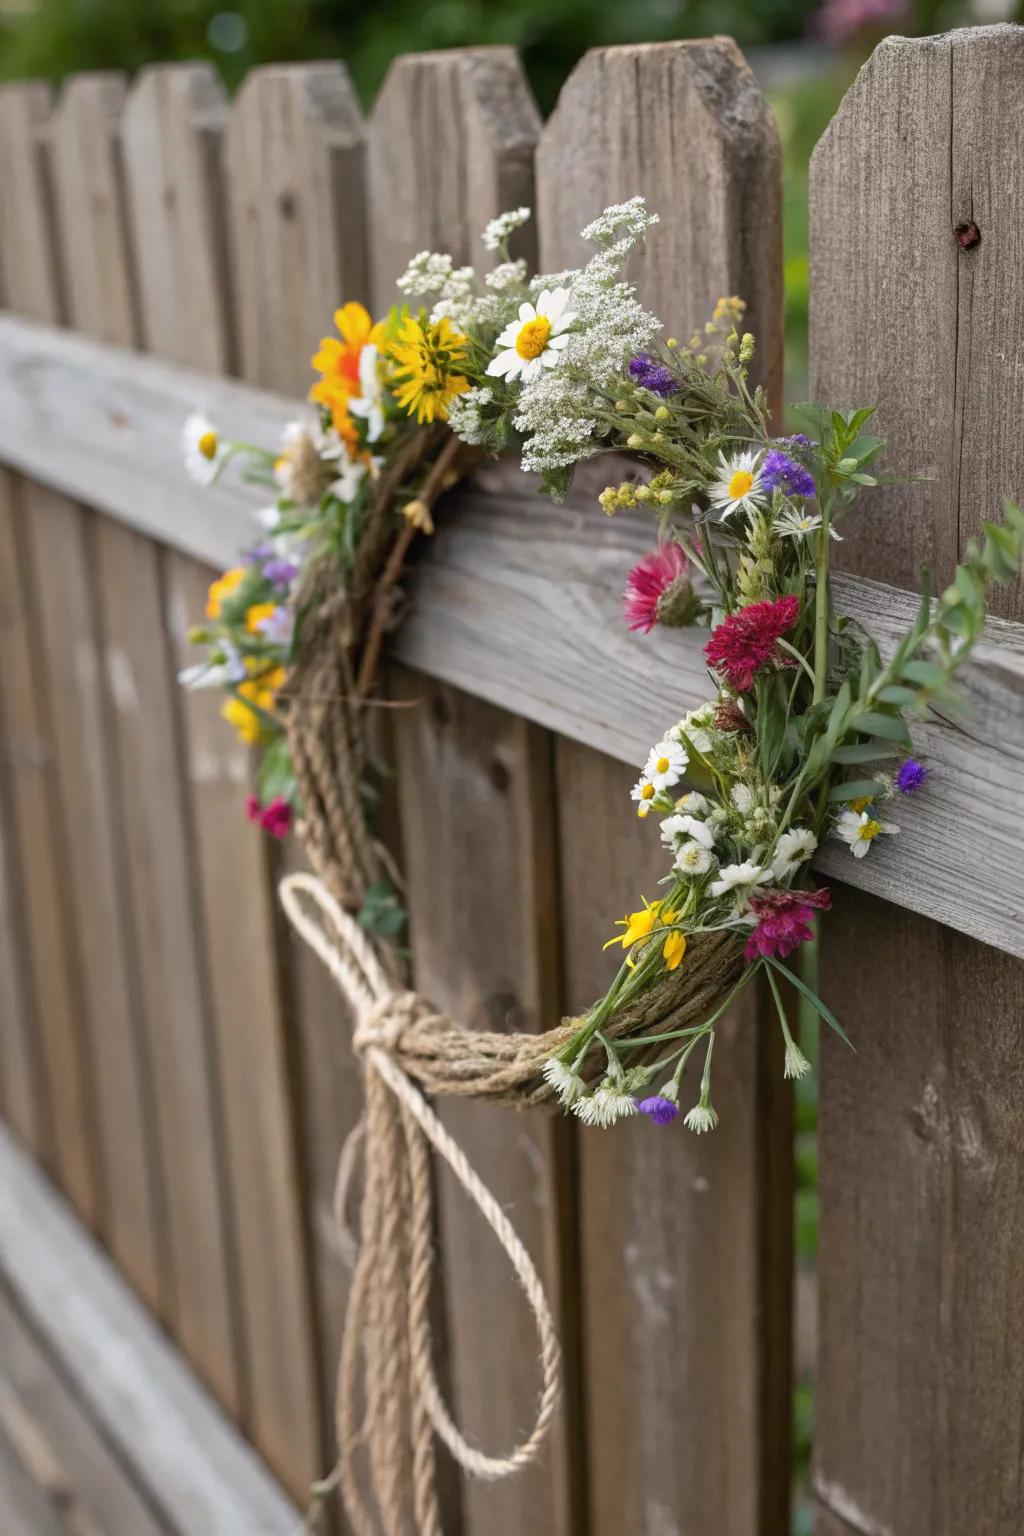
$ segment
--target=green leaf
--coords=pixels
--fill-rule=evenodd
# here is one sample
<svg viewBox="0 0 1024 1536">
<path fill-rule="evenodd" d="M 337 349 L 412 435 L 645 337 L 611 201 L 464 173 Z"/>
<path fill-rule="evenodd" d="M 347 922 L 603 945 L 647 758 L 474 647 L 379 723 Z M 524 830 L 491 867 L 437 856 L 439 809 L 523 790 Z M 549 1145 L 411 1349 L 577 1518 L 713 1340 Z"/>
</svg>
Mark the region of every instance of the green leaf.
<svg viewBox="0 0 1024 1536">
<path fill-rule="evenodd" d="M 843 764 L 855 764 L 899 756 L 897 749 L 884 747 L 875 742 L 873 743 L 860 743 L 837 747 L 832 754 L 832 761 Z"/>
<path fill-rule="evenodd" d="M 861 779 L 849 781 L 833 786 L 828 795 L 828 801 L 833 802 L 841 802 L 866 798 L 873 799 L 884 791 L 884 785 L 876 779 Z"/>
<path fill-rule="evenodd" d="M 909 742 L 909 734 L 906 724 L 901 717 L 873 711 L 866 711 L 856 717 L 853 723 L 857 731 L 902 743 Z"/>
<path fill-rule="evenodd" d="M 917 703 L 918 697 L 916 690 L 896 684 L 890 684 L 879 690 L 875 697 L 880 702 L 894 705 L 902 709 Z"/>
<path fill-rule="evenodd" d="M 914 659 L 905 663 L 901 669 L 902 677 L 925 688 L 933 688 L 938 686 L 945 680 L 946 672 L 944 668 L 936 663 L 918 659 Z"/>
<path fill-rule="evenodd" d="M 767 956 L 766 963 L 785 976 L 790 983 L 808 1000 L 822 1018 L 840 1037 L 851 1050 L 855 1050 L 845 1031 L 835 1016 L 813 990 L 804 983 L 799 976 L 779 961 Z"/>
</svg>

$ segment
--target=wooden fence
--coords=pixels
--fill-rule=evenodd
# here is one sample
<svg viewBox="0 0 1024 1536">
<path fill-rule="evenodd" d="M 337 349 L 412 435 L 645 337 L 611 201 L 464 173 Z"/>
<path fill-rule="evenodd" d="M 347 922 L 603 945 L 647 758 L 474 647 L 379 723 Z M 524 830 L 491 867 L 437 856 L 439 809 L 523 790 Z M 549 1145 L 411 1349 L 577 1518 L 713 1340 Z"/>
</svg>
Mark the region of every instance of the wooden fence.
<svg viewBox="0 0 1024 1536">
<path fill-rule="evenodd" d="M 276 433 L 307 389 L 309 354 L 342 298 L 386 306 L 408 255 L 428 246 L 479 259 L 478 229 L 499 210 L 526 202 L 539 212 L 523 253 L 556 270 L 582 253 L 574 233 L 607 203 L 641 191 L 663 218 L 635 267 L 643 298 L 682 336 L 727 292 L 747 297 L 769 394 L 781 404 L 780 162 L 774 120 L 734 44 L 715 40 L 590 52 L 542 126 L 514 53 L 501 47 L 398 58 L 365 121 L 341 63 L 259 69 L 230 103 L 206 65 L 72 77 L 56 99 L 38 83 L 0 89 L 0 726 L 0 1078 L 3 1113 L 296 1498 L 331 1462 L 329 1405 L 346 1281 L 330 1214 L 336 1153 L 359 1108 L 346 1024 L 326 978 L 284 931 L 272 895 L 280 857 L 243 819 L 249 765 L 207 695 L 183 695 L 174 681 L 210 572 L 252 534 L 252 495 L 232 484 L 201 496 L 184 481 L 177 446 L 182 417 L 197 405 L 245 439 Z M 1017 1536 L 1024 1523 L 1020 1444 L 1024 1375 L 1024 1081 L 1014 1025 L 1022 1018 L 1024 619 L 1019 591 L 1007 596 L 967 677 L 972 713 L 919 731 L 935 769 L 928 792 L 902 810 L 899 842 L 860 863 L 828 849 L 819 866 L 844 885 L 828 926 L 823 980 L 859 1051 L 823 1050 L 821 1328 L 814 1483 L 820 1536 Z M 587 475 L 563 510 L 543 502 L 519 474 L 497 465 L 453 497 L 413 581 L 411 618 L 396 638 L 388 688 L 420 707 L 393 711 L 395 834 L 407 880 L 418 987 L 472 1023 L 525 1028 L 586 1004 L 608 978 L 601 943 L 622 905 L 657 879 L 658 851 L 628 812 L 629 771 L 665 725 L 707 691 L 698 638 L 626 636 L 617 619 L 624 570 L 649 539 L 639 522 L 603 517 Z M 610 1132 L 463 1104 L 442 1111 L 540 1259 L 559 1312 L 568 1368 L 567 1406 L 545 1466 L 500 1487 L 446 1486 L 446 1530 L 466 1536 L 782 1536 L 788 1529 L 791 1376 L 792 1110 L 763 999 L 738 1006 L 715 1077 L 722 1128 L 710 1139 L 629 1124 Z M 876 402 L 897 470 L 936 472 L 866 501 L 841 549 L 843 602 L 887 645 L 910 612 L 919 561 L 946 575 L 976 524 L 1024 486 L 1024 117 L 1024 30 L 1000 27 L 880 45 L 818 147 L 812 173 L 813 393 L 842 405 Z M 456 1407 L 482 1445 L 498 1450 L 528 1421 L 536 1383 L 527 1313 L 490 1242 L 440 1175 L 445 1368 Z"/>
</svg>

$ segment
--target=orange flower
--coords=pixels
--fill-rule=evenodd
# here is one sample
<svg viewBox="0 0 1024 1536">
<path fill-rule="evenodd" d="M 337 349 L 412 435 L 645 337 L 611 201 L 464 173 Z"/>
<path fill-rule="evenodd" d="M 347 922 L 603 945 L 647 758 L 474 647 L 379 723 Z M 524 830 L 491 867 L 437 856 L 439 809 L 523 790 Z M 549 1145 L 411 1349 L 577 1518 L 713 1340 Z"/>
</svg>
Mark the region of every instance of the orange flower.
<svg viewBox="0 0 1024 1536">
<path fill-rule="evenodd" d="M 322 376 L 310 389 L 310 399 L 329 410 L 336 431 L 351 447 L 356 439 L 356 429 L 348 410 L 348 400 L 361 394 L 359 374 L 360 357 L 363 347 L 369 343 L 380 344 L 384 334 L 383 322 L 374 323 L 364 306 L 356 302 L 349 302 L 335 312 L 334 319 L 341 339 L 326 337 L 321 340 L 319 349 L 311 359 L 311 364 Z"/>
</svg>

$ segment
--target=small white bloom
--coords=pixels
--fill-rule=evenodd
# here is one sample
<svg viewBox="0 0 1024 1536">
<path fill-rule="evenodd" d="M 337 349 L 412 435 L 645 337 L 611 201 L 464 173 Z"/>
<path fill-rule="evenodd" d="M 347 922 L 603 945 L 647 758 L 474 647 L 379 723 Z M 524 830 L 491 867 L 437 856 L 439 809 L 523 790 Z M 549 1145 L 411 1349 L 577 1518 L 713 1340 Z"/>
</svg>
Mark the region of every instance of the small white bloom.
<svg viewBox="0 0 1024 1536">
<path fill-rule="evenodd" d="M 531 208 L 523 206 L 517 209 L 506 211 L 490 221 L 483 230 L 482 240 L 484 247 L 490 251 L 499 250 L 510 234 L 527 222 L 531 216 Z"/>
<path fill-rule="evenodd" d="M 276 505 L 259 509 L 255 515 L 258 523 L 266 530 L 272 531 L 280 524 L 282 513 Z"/>
<path fill-rule="evenodd" d="M 710 894 L 714 897 L 720 897 L 733 890 L 741 897 L 758 886 L 768 881 L 771 877 L 771 870 L 748 860 L 740 863 L 726 866 L 720 870 L 719 878 L 711 883 Z"/>
<path fill-rule="evenodd" d="M 687 739 L 697 751 L 706 757 L 712 750 L 713 744 L 708 727 L 712 725 L 714 712 L 711 706 L 706 705 L 697 710 L 689 711 L 679 723 L 676 729 L 685 732 Z"/>
<path fill-rule="evenodd" d="M 543 370 L 556 367 L 569 343 L 568 328 L 576 319 L 576 314 L 566 309 L 570 297 L 568 288 L 543 289 L 534 305 L 525 300 L 519 307 L 518 317 L 501 332 L 495 343 L 496 354 L 488 366 L 486 374 L 513 380 L 519 377 L 524 385 L 538 379 Z"/>
<path fill-rule="evenodd" d="M 674 814 L 664 819 L 661 826 L 662 841 L 670 848 L 684 837 L 690 838 L 707 850 L 713 848 L 715 841 L 715 829 L 706 822 L 686 814 Z"/>
<path fill-rule="evenodd" d="M 331 493 L 344 503 L 350 503 L 354 500 L 360 486 L 367 473 L 366 464 L 347 457 L 340 461 L 340 474 L 330 487 Z"/>
<path fill-rule="evenodd" d="M 693 1107 L 684 1118 L 684 1125 L 697 1135 L 714 1130 L 718 1124 L 718 1117 L 716 1112 L 710 1104 L 702 1101 Z"/>
<path fill-rule="evenodd" d="M 755 450 L 743 450 L 729 457 L 720 452 L 720 477 L 707 489 L 711 507 L 719 512 L 721 521 L 738 510 L 753 511 L 763 506 L 767 495 L 760 482 L 759 453 Z"/>
<path fill-rule="evenodd" d="M 372 343 L 367 343 L 361 348 L 359 364 L 360 396 L 349 400 L 349 409 L 351 414 L 367 422 L 367 441 L 372 444 L 378 441 L 384 429 L 385 421 L 383 405 L 384 392 L 378 365 L 378 347 Z"/>
<path fill-rule="evenodd" d="M 499 263 L 494 269 L 485 274 L 484 280 L 487 287 L 497 293 L 503 293 L 525 283 L 527 275 L 527 265 L 524 259 L 511 260 L 513 261 Z"/>
<path fill-rule="evenodd" d="M 690 791 L 675 801 L 677 811 L 699 816 L 706 816 L 711 810 L 711 804 L 704 795 L 696 791 Z"/>
<path fill-rule="evenodd" d="M 733 785 L 730 791 L 730 798 L 735 809 L 742 814 L 746 814 L 750 812 L 754 799 L 753 792 L 747 784 L 738 783 Z"/>
<path fill-rule="evenodd" d="M 817 839 L 808 828 L 794 828 L 781 834 L 776 845 L 775 855 L 772 864 L 772 873 L 776 880 L 784 879 L 813 854 L 817 847 Z"/>
<path fill-rule="evenodd" d="M 676 853 L 675 866 L 682 875 L 693 876 L 704 874 L 710 869 L 713 857 L 709 848 L 694 840 L 683 842 Z"/>
<path fill-rule="evenodd" d="M 786 1042 L 785 1054 L 784 1077 L 788 1079 L 800 1079 L 812 1071 L 811 1064 L 791 1037 Z"/>
<path fill-rule="evenodd" d="M 213 654 L 219 659 L 203 661 L 181 670 L 177 675 L 178 683 L 187 689 L 226 687 L 244 680 L 247 674 L 244 661 L 236 647 L 230 641 L 221 641 Z"/>
<path fill-rule="evenodd" d="M 209 485 L 216 478 L 224 458 L 224 451 L 216 426 L 206 417 L 199 413 L 193 413 L 186 419 L 182 431 L 181 442 L 186 471 L 193 480 L 202 485 Z"/>
<path fill-rule="evenodd" d="M 879 821 L 866 810 L 860 813 L 848 809 L 841 813 L 834 829 L 835 835 L 847 844 L 854 857 L 861 858 L 866 856 L 874 839 L 880 835 L 897 835 L 900 829 L 895 824 Z"/>
<path fill-rule="evenodd" d="M 585 1124 L 606 1129 L 620 1119 L 636 1115 L 638 1111 L 635 1099 L 620 1085 L 606 1078 L 592 1094 L 580 1097 L 573 1102 L 572 1109 Z"/>
<path fill-rule="evenodd" d="M 546 1060 L 542 1068 L 542 1076 L 552 1088 L 562 1105 L 566 1107 L 570 1106 L 586 1092 L 586 1085 L 583 1079 L 556 1057 Z"/>
<path fill-rule="evenodd" d="M 781 537 L 796 539 L 806 537 L 820 529 L 822 522 L 821 514 L 809 514 L 799 511 L 795 506 L 787 505 L 774 517 L 772 528 L 774 533 Z M 841 536 L 830 522 L 830 537 L 841 542 Z"/>
<path fill-rule="evenodd" d="M 648 815 L 656 795 L 656 788 L 644 774 L 631 789 L 631 798 L 638 804 L 637 815 L 642 818 Z"/>
<path fill-rule="evenodd" d="M 665 737 L 653 747 L 647 761 L 644 772 L 646 777 L 659 792 L 675 784 L 681 777 L 688 763 L 688 755 L 680 742 L 669 737 Z"/>
</svg>

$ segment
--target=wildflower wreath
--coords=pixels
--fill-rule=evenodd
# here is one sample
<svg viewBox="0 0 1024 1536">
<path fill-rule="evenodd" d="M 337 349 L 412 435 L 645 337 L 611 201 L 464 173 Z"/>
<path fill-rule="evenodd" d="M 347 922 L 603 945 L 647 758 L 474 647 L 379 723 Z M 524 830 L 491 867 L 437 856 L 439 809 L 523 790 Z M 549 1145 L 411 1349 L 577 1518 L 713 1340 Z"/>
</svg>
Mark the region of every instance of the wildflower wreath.
<svg viewBox="0 0 1024 1536">
<path fill-rule="evenodd" d="M 659 1125 L 674 1121 L 691 1065 L 700 1081 L 683 1123 L 697 1134 L 715 1128 L 710 1079 L 718 1020 L 755 977 L 764 975 L 777 1008 L 788 1078 L 810 1070 L 788 1026 L 780 982 L 790 982 L 841 1035 L 839 1020 L 787 962 L 831 900 L 810 878 L 811 859 L 824 837 L 838 838 L 856 859 L 898 830 L 891 807 L 920 787 L 928 770 L 914 758 L 907 719 L 951 702 L 950 681 L 982 630 L 988 581 L 1010 579 L 1021 567 L 1024 513 L 1012 503 L 968 550 L 951 586 L 933 602 L 927 577 L 917 620 L 886 661 L 869 634 L 831 607 L 829 550 L 859 492 L 872 489 L 883 441 L 866 431 L 873 411 L 797 407 L 807 434 L 773 437 L 762 392 L 747 382 L 755 347 L 738 298 L 722 299 L 704 329 L 680 346 L 643 307 L 622 272 L 656 217 L 637 198 L 609 209 L 582 233 L 597 252 L 582 269 L 532 278 L 507 247 L 528 209 L 494 219 L 482 237 L 495 265 L 482 277 L 434 252 L 417 255 L 399 285 L 411 301 L 375 324 L 360 304 L 346 303 L 314 358 L 316 419 L 291 425 L 276 453 L 222 440 L 213 424 L 194 416 L 185 426 L 185 457 L 196 480 L 212 482 L 234 458 L 275 492 L 260 541 L 210 588 L 206 623 L 192 635 L 207 656 L 183 681 L 226 688 L 225 717 L 260 750 L 259 786 L 248 815 L 276 837 L 296 824 L 317 878 L 293 875 L 281 888 L 288 915 L 329 966 L 355 1010 L 367 1097 L 361 1237 L 338 1394 L 339 1480 L 356 1531 L 440 1530 L 433 1480 L 431 1425 L 472 1472 L 501 1477 L 534 1456 L 555 1407 L 558 1350 L 538 1278 L 505 1218 L 435 1118 L 422 1094 L 470 1094 L 523 1105 L 556 1101 L 591 1126 L 642 1113 Z M 709 701 L 665 729 L 631 790 L 638 818 L 658 817 L 666 864 L 662 893 L 621 920 L 622 965 L 607 992 L 589 1011 L 538 1036 L 470 1032 L 403 988 L 393 940 L 403 925 L 396 873 L 373 831 L 374 774 L 366 727 L 384 636 L 400 617 L 400 582 L 412 540 L 431 533 L 439 496 L 484 455 L 514 449 L 558 501 L 581 460 L 610 450 L 632 454 L 637 472 L 599 498 L 608 515 L 639 508 L 657 518 L 657 547 L 626 576 L 624 615 L 629 628 L 706 626 Z M 522 1447 L 501 1460 L 472 1449 L 449 1419 L 430 1370 L 426 1301 L 429 1288 L 430 1222 L 426 1140 L 445 1156 L 508 1250 L 537 1316 L 545 1381 L 536 1427 Z M 373 1495 L 357 1470 L 358 1446 L 366 1446 Z M 345 1189 L 359 1138 L 341 1158 Z"/>
</svg>

